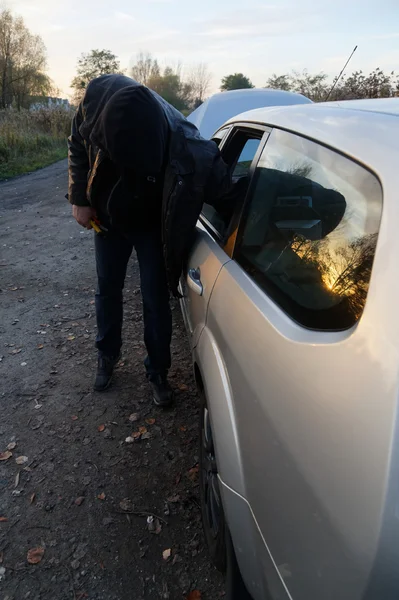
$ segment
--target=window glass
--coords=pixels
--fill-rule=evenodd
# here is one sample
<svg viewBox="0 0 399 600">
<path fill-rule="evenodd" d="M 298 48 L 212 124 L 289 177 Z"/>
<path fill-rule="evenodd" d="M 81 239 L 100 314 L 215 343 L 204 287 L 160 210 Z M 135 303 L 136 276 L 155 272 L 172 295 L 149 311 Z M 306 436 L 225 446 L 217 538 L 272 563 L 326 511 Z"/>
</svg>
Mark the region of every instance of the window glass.
<svg viewBox="0 0 399 600">
<path fill-rule="evenodd" d="M 251 165 L 260 144 L 262 135 L 256 132 L 252 134 L 247 132 L 237 131 L 232 140 L 227 142 L 227 152 L 222 151 L 222 155 L 229 164 L 231 164 L 233 171 L 233 188 L 225 197 L 218 199 L 214 206 L 205 203 L 202 211 L 202 215 L 213 227 L 221 236 L 225 235 L 238 202 L 243 202 L 245 197 L 246 187 L 245 182 L 238 183 L 239 180 L 248 176 Z"/>
<path fill-rule="evenodd" d="M 248 139 L 245 143 L 239 156 L 233 172 L 233 177 L 239 177 L 248 175 L 252 162 L 258 149 L 260 143 L 260 139 Z"/>
<path fill-rule="evenodd" d="M 276 302 L 299 323 L 315 329 L 338 330 L 352 326 L 360 317 L 366 301 L 382 209 L 382 191 L 379 181 L 373 174 L 353 161 L 323 146 L 287 132 L 273 129 L 256 169 L 253 193 L 246 211 L 236 255 L 236 259 Z"/>
</svg>

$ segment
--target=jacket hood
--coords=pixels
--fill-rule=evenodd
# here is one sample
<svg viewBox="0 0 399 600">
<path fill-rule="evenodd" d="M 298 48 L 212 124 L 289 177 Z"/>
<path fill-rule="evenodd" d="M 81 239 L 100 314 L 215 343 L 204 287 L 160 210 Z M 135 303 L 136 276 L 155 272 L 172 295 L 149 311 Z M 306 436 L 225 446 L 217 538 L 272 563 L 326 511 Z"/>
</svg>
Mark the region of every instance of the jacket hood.
<svg viewBox="0 0 399 600">
<path fill-rule="evenodd" d="M 104 151 L 113 163 L 117 166 L 121 173 L 133 172 L 137 175 L 142 176 L 157 175 L 161 173 L 165 162 L 169 128 L 164 112 L 160 104 L 147 87 L 138 84 L 134 84 L 119 90 L 111 96 L 98 117 L 92 131 L 90 138 L 94 145 Z"/>
<path fill-rule="evenodd" d="M 83 122 L 79 131 L 84 140 L 88 142 L 92 131 L 110 98 L 118 91 L 127 87 L 136 86 L 140 85 L 134 80 L 124 75 L 113 74 L 109 75 L 104 75 L 94 79 L 90 82 L 86 90 L 82 104 Z"/>
</svg>

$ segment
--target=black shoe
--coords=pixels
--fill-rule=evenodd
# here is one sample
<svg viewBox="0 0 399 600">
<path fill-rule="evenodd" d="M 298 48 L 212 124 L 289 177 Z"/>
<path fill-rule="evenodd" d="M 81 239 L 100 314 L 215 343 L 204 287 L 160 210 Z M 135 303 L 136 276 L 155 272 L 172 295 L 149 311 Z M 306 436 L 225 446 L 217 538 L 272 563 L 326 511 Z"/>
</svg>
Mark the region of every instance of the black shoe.
<svg viewBox="0 0 399 600">
<path fill-rule="evenodd" d="M 96 376 L 94 384 L 94 390 L 100 392 L 106 390 L 109 386 L 111 382 L 112 377 L 114 368 L 120 358 L 120 355 L 116 357 L 109 357 L 104 355 L 98 357 L 98 364 Z"/>
<path fill-rule="evenodd" d="M 168 407 L 173 403 L 174 399 L 174 395 L 173 391 L 168 382 L 166 376 L 157 375 L 153 375 L 149 377 L 149 382 L 151 386 L 153 395 L 153 400 L 156 406 L 163 407 Z"/>
</svg>

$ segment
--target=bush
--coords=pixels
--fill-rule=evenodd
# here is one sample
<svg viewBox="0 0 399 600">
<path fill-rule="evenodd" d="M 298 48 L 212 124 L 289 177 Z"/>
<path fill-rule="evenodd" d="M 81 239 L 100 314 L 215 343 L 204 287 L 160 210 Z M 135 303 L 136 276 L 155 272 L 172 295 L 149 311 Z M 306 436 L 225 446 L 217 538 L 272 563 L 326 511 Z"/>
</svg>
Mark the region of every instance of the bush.
<svg viewBox="0 0 399 600">
<path fill-rule="evenodd" d="M 37 110 L 16 112 L 12 110 L 0 111 L 0 179 L 2 179 L 42 167 L 66 156 L 67 152 L 67 139 L 70 129 L 72 112 L 61 108 L 41 108 Z"/>
</svg>

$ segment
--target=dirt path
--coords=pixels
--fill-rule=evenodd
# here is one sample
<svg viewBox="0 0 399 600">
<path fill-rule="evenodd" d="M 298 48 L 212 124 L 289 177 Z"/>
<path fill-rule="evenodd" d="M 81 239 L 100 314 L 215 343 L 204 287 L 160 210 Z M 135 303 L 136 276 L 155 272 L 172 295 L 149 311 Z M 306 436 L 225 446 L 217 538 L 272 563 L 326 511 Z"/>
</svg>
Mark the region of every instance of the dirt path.
<svg viewBox="0 0 399 600">
<path fill-rule="evenodd" d="M 0 452 L 13 452 L 10 458 L 0 461 L 0 599 L 103 600 L 185 599 L 192 590 L 200 590 L 202 600 L 216 600 L 223 595 L 223 581 L 209 564 L 201 533 L 197 483 L 197 398 L 192 378 L 189 352 L 178 306 L 174 306 L 175 323 L 172 379 L 178 390 L 177 406 L 169 412 L 160 412 L 151 405 L 142 365 L 143 355 L 141 304 L 137 263 L 132 261 L 125 293 L 125 346 L 113 387 L 105 394 L 94 394 L 90 388 L 96 359 L 93 347 L 95 328 L 93 297 L 95 281 L 92 233 L 80 229 L 72 219 L 64 196 L 66 189 L 66 161 L 35 173 L 0 185 L 0 410 Z M 41 562 L 33 566 L 27 562 L 28 550 L 38 547 L 45 549 Z M 145 438 L 126 444 L 125 439 L 142 426 Z M 163 559 L 163 551 L 171 549 L 171 559 Z M 15 459 L 26 456 L 26 463 L 19 465 Z M 146 523 L 149 515 L 157 515 L 151 524 Z"/>
</svg>

